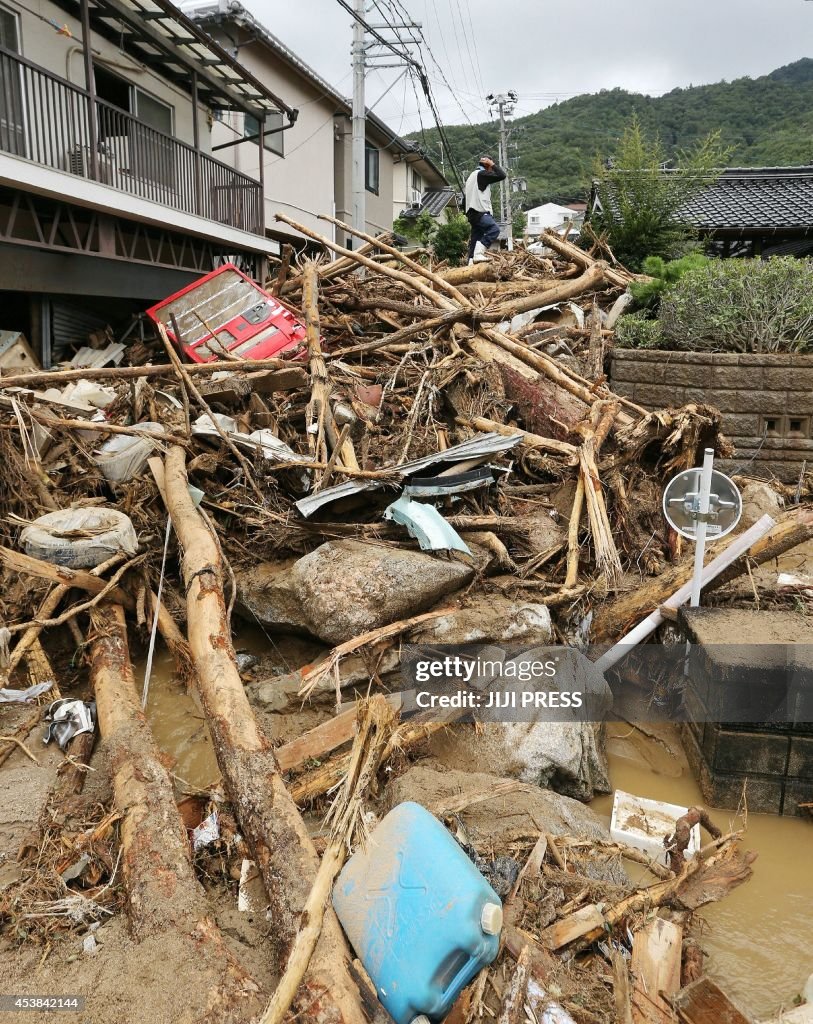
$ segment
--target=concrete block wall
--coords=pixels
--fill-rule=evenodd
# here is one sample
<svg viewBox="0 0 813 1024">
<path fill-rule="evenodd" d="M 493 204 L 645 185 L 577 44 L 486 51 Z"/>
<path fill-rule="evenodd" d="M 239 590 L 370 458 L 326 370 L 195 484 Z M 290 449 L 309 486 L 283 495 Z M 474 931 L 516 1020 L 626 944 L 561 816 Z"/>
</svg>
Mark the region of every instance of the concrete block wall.
<svg viewBox="0 0 813 1024">
<path fill-rule="evenodd" d="M 745 785 L 749 811 L 798 817 L 801 813 L 799 804 L 813 802 L 813 737 L 795 731 L 771 733 L 755 724 L 752 728 L 722 725 L 714 723 L 690 722 L 680 726 L 683 745 L 705 801 L 716 808 L 737 809 Z"/>
<path fill-rule="evenodd" d="M 813 470 L 813 355 L 713 353 L 678 352 L 657 350 L 615 349 L 611 356 L 611 383 L 614 391 L 651 410 L 700 403 L 716 406 L 723 415 L 723 429 L 736 447 L 735 458 L 719 463 L 720 471 L 740 471 L 756 477 L 775 477 L 785 482 L 796 482 L 804 463 Z"/>
</svg>

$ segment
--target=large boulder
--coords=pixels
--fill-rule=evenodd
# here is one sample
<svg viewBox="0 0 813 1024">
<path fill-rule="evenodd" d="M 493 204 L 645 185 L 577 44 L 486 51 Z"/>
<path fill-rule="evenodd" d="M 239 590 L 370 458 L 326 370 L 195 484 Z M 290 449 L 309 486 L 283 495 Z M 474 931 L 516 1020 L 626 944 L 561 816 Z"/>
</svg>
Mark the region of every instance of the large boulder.
<svg viewBox="0 0 813 1024">
<path fill-rule="evenodd" d="M 425 611 L 446 595 L 459 589 L 471 580 L 474 570 L 465 564 L 406 549 L 351 540 L 329 541 L 298 560 L 290 570 L 290 584 L 311 632 L 327 643 L 340 644 L 366 632 Z"/>
<path fill-rule="evenodd" d="M 258 623 L 275 631 L 301 633 L 310 632 L 309 622 L 304 614 L 300 600 L 292 588 L 290 571 L 296 560 L 290 559 L 284 561 L 260 563 L 236 572 L 237 598 L 235 610 L 250 623 Z"/>
<path fill-rule="evenodd" d="M 607 842 L 610 838 L 607 828 L 593 811 L 582 803 L 552 791 L 519 783 L 512 786 L 510 780 L 483 772 L 449 769 L 434 759 L 412 767 L 404 774 L 390 782 L 385 792 L 385 810 L 407 800 L 418 802 L 446 822 L 460 841 L 473 847 L 489 858 L 508 852 L 518 836 L 532 837 L 541 833 Z M 608 856 L 595 847 L 587 847 L 582 857 L 575 848 L 568 853 L 577 871 L 589 877 L 622 885 L 629 881 L 617 858 Z"/>
<path fill-rule="evenodd" d="M 236 574 L 238 594 L 236 610 L 245 618 L 277 631 L 307 633 L 331 645 L 339 644 L 366 632 L 425 611 L 448 594 L 459 589 L 471 580 L 475 570 L 465 563 L 438 558 L 413 550 L 349 540 L 327 542 L 298 560 L 262 563 Z"/>
</svg>

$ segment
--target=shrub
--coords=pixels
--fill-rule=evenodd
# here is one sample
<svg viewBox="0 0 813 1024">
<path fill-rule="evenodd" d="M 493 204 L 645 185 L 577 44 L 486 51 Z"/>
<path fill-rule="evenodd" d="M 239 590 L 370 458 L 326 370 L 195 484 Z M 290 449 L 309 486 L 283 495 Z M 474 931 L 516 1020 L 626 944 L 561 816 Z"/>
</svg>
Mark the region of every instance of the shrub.
<svg viewBox="0 0 813 1024">
<path fill-rule="evenodd" d="M 689 271 L 663 295 L 659 312 L 664 347 L 692 351 L 723 351 L 748 353 L 803 352 L 813 348 L 813 261 L 782 257 L 766 260 L 715 260 Z"/>
<path fill-rule="evenodd" d="M 424 211 L 416 217 L 398 217 L 393 224 L 393 231 L 421 245 L 425 246 L 431 243 L 437 230 L 437 223 L 428 211 Z"/>
<path fill-rule="evenodd" d="M 620 316 L 616 326 L 616 344 L 622 348 L 651 348 L 656 349 L 664 347 L 661 332 L 661 326 L 658 320 L 648 319 L 644 312 L 637 312 Z"/>
<path fill-rule="evenodd" d="M 709 258 L 696 251 L 680 259 L 667 262 L 659 256 L 649 256 L 642 263 L 642 272 L 652 277 L 650 282 L 634 282 L 629 286 L 637 309 L 643 309 L 656 314 L 665 290 L 678 282 L 689 270 L 700 269 L 708 264 Z"/>
<path fill-rule="evenodd" d="M 433 243 L 433 249 L 438 260 L 447 260 L 451 266 L 458 266 L 462 261 L 467 250 L 470 234 L 470 226 L 466 217 L 460 213 L 450 218 L 448 222 L 439 226 L 434 236 Z"/>
</svg>

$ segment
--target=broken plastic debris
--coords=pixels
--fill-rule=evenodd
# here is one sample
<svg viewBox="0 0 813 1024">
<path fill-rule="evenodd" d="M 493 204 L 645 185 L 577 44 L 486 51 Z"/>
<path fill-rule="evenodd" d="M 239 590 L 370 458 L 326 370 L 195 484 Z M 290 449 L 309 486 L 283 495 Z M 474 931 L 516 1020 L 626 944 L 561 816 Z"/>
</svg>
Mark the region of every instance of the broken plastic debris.
<svg viewBox="0 0 813 1024">
<path fill-rule="evenodd" d="M 385 518 L 405 526 L 411 536 L 417 539 L 422 550 L 457 550 L 470 555 L 471 551 L 459 535 L 443 518 L 434 506 L 413 501 L 406 495 L 402 495 L 399 499 L 388 507 L 383 514 Z"/>
<path fill-rule="evenodd" d="M 69 882 L 81 877 L 90 862 L 90 855 L 85 852 L 79 859 L 64 870 L 61 875 L 64 882 Z"/>
<path fill-rule="evenodd" d="M 74 736 L 84 733 L 93 733 L 96 723 L 96 705 L 94 701 L 88 702 L 70 698 L 61 698 L 51 704 L 46 715 L 46 720 L 51 723 L 46 732 L 44 739 L 46 745 L 55 738 L 61 750 L 65 750 L 67 745 Z"/>
<path fill-rule="evenodd" d="M 215 809 L 210 815 L 201 822 L 192 832 L 192 838 L 193 848 L 196 853 L 216 841 L 220 838 L 220 832 L 218 814 Z"/>
<path fill-rule="evenodd" d="M 53 681 L 48 681 L 35 684 L 23 690 L 4 688 L 0 689 L 0 703 L 26 703 L 30 701 L 51 689 L 53 685 Z"/>
</svg>

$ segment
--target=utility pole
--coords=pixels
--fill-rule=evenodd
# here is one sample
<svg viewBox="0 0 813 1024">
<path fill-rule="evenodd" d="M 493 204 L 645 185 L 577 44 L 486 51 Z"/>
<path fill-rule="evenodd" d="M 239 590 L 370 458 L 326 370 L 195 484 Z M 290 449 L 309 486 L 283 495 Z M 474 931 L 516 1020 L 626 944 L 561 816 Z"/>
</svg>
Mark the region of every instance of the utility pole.
<svg viewBox="0 0 813 1024">
<path fill-rule="evenodd" d="M 499 119 L 499 142 L 498 163 L 506 171 L 507 177 L 500 184 L 500 222 L 506 233 L 508 249 L 513 251 L 513 240 L 509 189 L 510 185 L 510 177 L 508 165 L 508 145 L 509 129 L 506 122 L 506 117 L 513 113 L 519 95 L 512 89 L 506 94 L 490 94 L 486 98 L 490 109 L 497 108 Z"/>
<path fill-rule="evenodd" d="M 395 68 L 416 65 L 408 51 L 409 46 L 418 44 L 413 31 L 422 29 L 419 22 L 397 22 L 382 24 L 370 24 L 365 22 L 366 0 L 353 0 L 354 21 L 353 26 L 352 59 L 353 83 L 352 114 L 351 185 L 352 206 L 351 217 L 353 227 L 362 232 L 366 231 L 366 117 L 365 78 L 367 68 Z M 366 39 L 367 28 L 374 38 L 368 43 Z M 353 247 L 353 238 L 347 240 L 348 247 Z M 382 32 L 388 33 L 389 38 L 382 36 Z"/>
<path fill-rule="evenodd" d="M 353 23 L 352 63 L 353 71 L 351 175 L 352 212 L 352 223 L 355 230 L 366 232 L 365 158 L 366 126 L 365 81 L 366 62 L 365 45 L 365 31 L 363 23 L 365 12 L 365 0 L 354 0 L 354 11 L 356 16 Z M 353 247 L 353 240 L 348 240 L 348 244 Z"/>
</svg>

